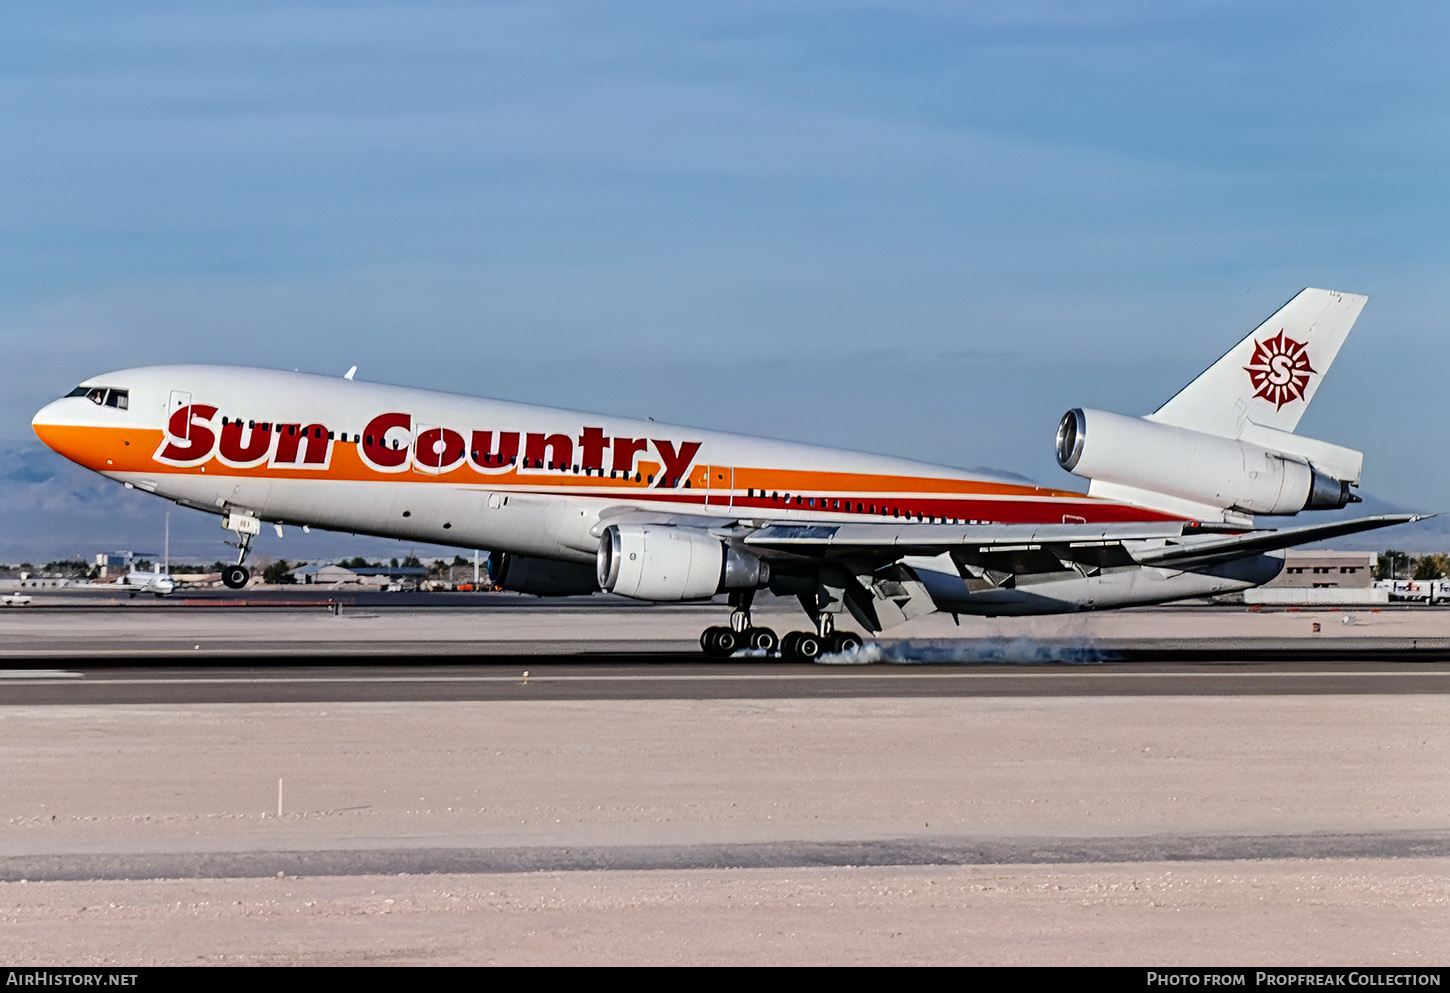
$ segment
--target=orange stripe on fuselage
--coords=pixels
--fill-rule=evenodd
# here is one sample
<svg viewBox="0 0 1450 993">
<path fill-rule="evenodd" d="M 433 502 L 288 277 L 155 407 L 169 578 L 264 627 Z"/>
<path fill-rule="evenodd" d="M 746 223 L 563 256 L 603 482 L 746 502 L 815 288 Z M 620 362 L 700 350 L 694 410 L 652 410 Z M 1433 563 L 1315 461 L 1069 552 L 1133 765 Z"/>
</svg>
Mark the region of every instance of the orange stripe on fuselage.
<svg viewBox="0 0 1450 993">
<path fill-rule="evenodd" d="M 164 432 L 153 429 L 36 424 L 35 432 L 48 446 L 82 466 L 103 473 L 225 476 L 251 478 L 426 483 L 496 487 L 524 491 L 589 490 L 592 497 L 614 493 L 642 503 L 706 505 L 718 509 L 754 510 L 819 515 L 855 514 L 854 505 L 862 504 L 861 514 L 881 518 L 926 516 L 1005 522 L 1057 522 L 1071 515 L 1091 522 L 1181 520 L 1174 515 L 1088 497 L 1081 493 L 1025 485 L 937 477 L 736 466 L 729 491 L 707 489 L 710 471 L 730 468 L 701 464 L 689 471 L 690 487 L 661 487 L 647 482 L 661 468 L 655 461 L 638 463 L 640 480 L 543 469 L 480 471 L 467 461 L 445 472 L 419 471 L 380 472 L 364 462 L 355 442 L 329 441 L 330 457 L 328 467 L 296 468 L 273 465 L 234 468 L 213 456 L 199 466 L 179 467 L 163 463 L 152 457 L 164 441 Z"/>
</svg>

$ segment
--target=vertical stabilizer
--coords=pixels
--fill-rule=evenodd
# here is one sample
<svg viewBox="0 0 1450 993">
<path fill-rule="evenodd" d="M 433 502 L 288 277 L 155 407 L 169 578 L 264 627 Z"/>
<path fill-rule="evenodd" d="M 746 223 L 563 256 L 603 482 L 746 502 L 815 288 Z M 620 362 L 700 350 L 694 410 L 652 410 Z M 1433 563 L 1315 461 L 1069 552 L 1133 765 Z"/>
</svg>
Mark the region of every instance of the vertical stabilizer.
<svg viewBox="0 0 1450 993">
<path fill-rule="evenodd" d="M 1361 295 L 1310 288 L 1303 290 L 1153 414 L 1146 419 L 1228 438 L 1240 438 L 1249 424 L 1292 433 L 1368 298 Z"/>
</svg>

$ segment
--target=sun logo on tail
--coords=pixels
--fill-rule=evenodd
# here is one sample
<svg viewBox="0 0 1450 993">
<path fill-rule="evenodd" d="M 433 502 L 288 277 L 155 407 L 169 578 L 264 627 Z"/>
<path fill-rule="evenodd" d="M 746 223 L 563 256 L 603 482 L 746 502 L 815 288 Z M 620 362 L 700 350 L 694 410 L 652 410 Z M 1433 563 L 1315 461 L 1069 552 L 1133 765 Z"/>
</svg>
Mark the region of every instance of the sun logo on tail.
<svg viewBox="0 0 1450 993">
<path fill-rule="evenodd" d="M 1306 344 L 1286 338 L 1282 329 L 1277 335 L 1262 342 L 1255 340 L 1255 350 L 1249 364 L 1245 368 L 1255 389 L 1254 395 L 1274 403 L 1278 409 L 1295 400 L 1303 400 L 1311 375 L 1317 372 L 1309 364 Z"/>
</svg>

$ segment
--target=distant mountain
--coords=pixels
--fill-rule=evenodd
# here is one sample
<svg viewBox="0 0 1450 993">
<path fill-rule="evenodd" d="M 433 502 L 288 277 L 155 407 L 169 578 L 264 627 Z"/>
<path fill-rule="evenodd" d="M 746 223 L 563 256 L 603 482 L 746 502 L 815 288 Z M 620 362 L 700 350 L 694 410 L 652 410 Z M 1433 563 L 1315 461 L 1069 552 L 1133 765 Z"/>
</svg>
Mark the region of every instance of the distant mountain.
<svg viewBox="0 0 1450 993">
<path fill-rule="evenodd" d="M 1389 527 L 1304 546 L 1310 548 L 1329 548 L 1348 551 L 1381 551 L 1391 548 L 1415 554 L 1450 550 L 1450 515 L 1442 515 L 1412 524 Z M 1434 509 L 1404 508 L 1370 495 L 1361 494 L 1364 502 L 1335 511 L 1302 514 L 1297 517 L 1258 517 L 1255 522 L 1261 527 L 1287 528 L 1319 521 L 1343 520 L 1360 517 L 1410 513 L 1435 513 Z"/>
<path fill-rule="evenodd" d="M 129 550 L 161 556 L 168 510 L 170 514 L 170 551 L 174 561 L 205 562 L 234 559 L 236 551 L 223 543 L 235 536 L 220 528 L 220 517 L 177 506 L 155 496 L 128 489 L 62 458 L 37 440 L 0 442 L 0 563 L 43 562 L 78 557 L 93 561 L 96 553 Z M 294 527 L 287 527 L 281 540 L 268 526 L 254 542 L 251 562 L 260 564 L 264 557 L 325 562 L 355 555 L 382 560 L 416 554 L 425 559 L 461 554 L 471 558 L 472 551 L 315 530 L 309 535 Z"/>
</svg>

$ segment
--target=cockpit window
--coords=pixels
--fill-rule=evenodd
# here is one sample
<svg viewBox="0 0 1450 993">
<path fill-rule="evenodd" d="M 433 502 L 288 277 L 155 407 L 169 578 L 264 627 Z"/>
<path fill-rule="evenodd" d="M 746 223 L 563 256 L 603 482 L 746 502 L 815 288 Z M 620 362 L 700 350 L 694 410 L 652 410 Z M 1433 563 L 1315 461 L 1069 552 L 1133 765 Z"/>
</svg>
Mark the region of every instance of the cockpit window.
<svg viewBox="0 0 1450 993">
<path fill-rule="evenodd" d="M 90 387 L 82 385 L 74 388 L 66 397 L 84 397 L 99 405 L 103 405 L 121 409 L 128 409 L 129 403 L 129 391 L 125 389 L 98 387 Z"/>
</svg>

